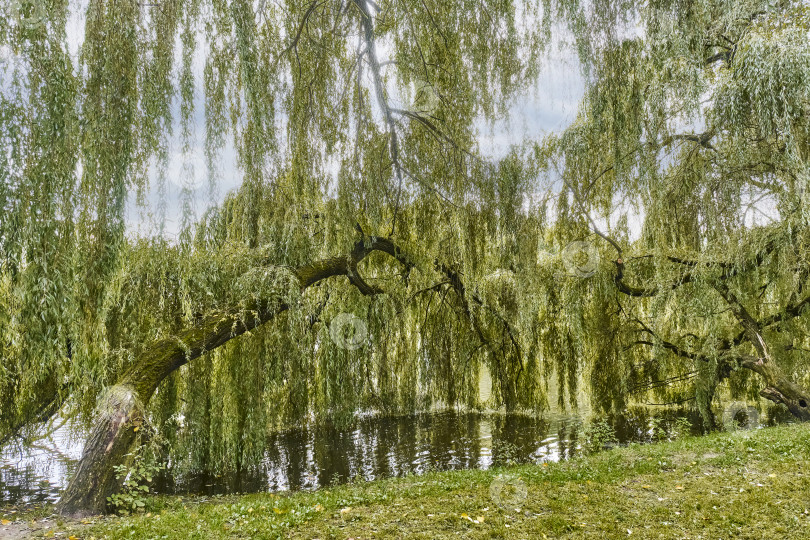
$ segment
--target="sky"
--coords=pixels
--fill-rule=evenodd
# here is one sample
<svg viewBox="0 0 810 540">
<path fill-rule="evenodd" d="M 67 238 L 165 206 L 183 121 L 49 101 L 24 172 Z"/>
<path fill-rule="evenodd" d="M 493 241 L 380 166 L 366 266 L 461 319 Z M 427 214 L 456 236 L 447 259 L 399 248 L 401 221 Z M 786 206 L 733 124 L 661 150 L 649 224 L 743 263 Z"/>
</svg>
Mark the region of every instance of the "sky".
<svg viewBox="0 0 810 540">
<path fill-rule="evenodd" d="M 174 135 L 169 142 L 169 158 L 164 200 L 159 194 L 156 167 L 150 167 L 150 188 L 145 194 L 145 206 L 136 204 L 136 193 L 130 193 L 126 210 L 127 230 L 130 235 L 146 235 L 154 233 L 158 225 L 155 219 L 161 199 L 166 203 L 166 215 L 163 232 L 170 238 L 177 235 L 182 222 L 183 190 L 191 194 L 191 201 L 196 217 L 200 216 L 206 209 L 223 201 L 227 194 L 241 185 L 242 175 L 238 167 L 231 134 L 226 134 L 226 146 L 220 158 L 219 168 L 221 173 L 215 193 L 209 190 L 204 150 L 204 129 L 205 123 L 202 87 L 205 49 L 200 33 L 193 68 L 196 83 L 195 98 L 195 110 L 192 123 L 193 143 L 191 151 L 185 153 L 180 139 L 179 112 L 179 101 L 176 95 L 172 106 L 175 119 Z M 478 122 L 480 147 L 486 157 L 495 160 L 506 154 L 510 146 L 528 139 L 537 140 L 549 133 L 564 130 L 574 119 L 584 86 L 577 57 L 558 40 L 551 44 L 540 75 L 534 86 L 514 99 L 508 116 L 492 125 L 482 121 Z M 70 0 L 70 15 L 67 26 L 67 48 L 77 70 L 79 69 L 79 54 L 84 34 L 84 16 L 89 0 Z M 12 51 L 0 46 L 0 92 L 8 91 L 10 67 L 16 59 Z M 0 12 L 12 17 L 20 17 L 18 9 L 22 1 L 38 3 L 46 0 L 11 0 Z M 388 89 L 392 102 L 400 101 L 402 92 L 392 84 Z M 378 46 L 379 61 L 386 62 L 389 49 L 382 42 Z M 30 25 L 45 24 L 35 17 L 21 18 L 21 24 Z M 174 79 L 178 77 L 176 60 Z"/>
<path fill-rule="evenodd" d="M 478 122 L 481 149 L 486 157 L 495 160 L 505 155 L 511 145 L 530 139 L 537 140 L 547 134 L 564 130 L 573 120 L 584 91 L 584 83 L 576 56 L 558 40 L 549 47 L 549 53 L 536 84 L 523 94 L 516 96 L 506 118 L 491 125 L 483 121 Z M 165 198 L 167 210 L 163 233 L 171 238 L 177 235 L 181 225 L 182 191 L 185 185 L 192 188 L 193 206 L 198 216 L 212 205 L 221 203 L 227 195 L 241 184 L 241 172 L 238 168 L 231 134 L 226 137 L 227 145 L 221 157 L 221 176 L 216 193 L 210 193 L 207 183 L 203 144 L 204 140 L 204 110 L 202 100 L 202 89 L 199 85 L 195 93 L 195 112 L 193 130 L 197 144 L 190 152 L 184 155 L 179 137 L 179 125 L 175 125 L 175 137 L 171 140 L 167 188 Z M 152 189 L 148 195 L 146 208 L 137 207 L 133 193 L 127 206 L 127 221 L 129 233 L 142 234 L 153 232 L 154 224 L 147 215 L 156 208 L 159 200 L 156 190 Z M 202 82 L 204 63 L 204 47 L 200 46 L 194 63 L 195 81 Z M 402 92 L 392 84 L 387 88 L 393 102 L 400 100 Z M 387 49 L 383 44 L 378 47 L 379 61 L 385 63 Z M 183 175 L 184 167 L 190 163 L 195 173 L 193 179 Z M 175 117 L 179 118 L 179 103 L 174 102 Z"/>
<path fill-rule="evenodd" d="M 203 145 L 205 124 L 202 87 L 205 47 L 199 44 L 193 67 L 197 87 L 195 93 L 195 110 L 192 123 L 193 141 L 192 151 L 184 152 L 179 133 L 179 104 L 177 96 L 173 105 L 175 120 L 174 135 L 169 144 L 169 158 L 165 198 L 158 195 L 156 167 L 152 167 L 150 173 L 150 188 L 145 195 L 145 206 L 136 205 L 135 193 L 131 193 L 127 205 L 127 229 L 130 235 L 147 235 L 155 233 L 159 223 L 154 218 L 161 202 L 165 202 L 166 212 L 163 227 L 165 236 L 176 237 L 182 222 L 184 189 L 189 197 L 195 216 L 199 217 L 207 208 L 222 202 L 229 192 L 239 187 L 243 177 L 238 167 L 231 134 L 226 135 L 226 144 L 219 163 L 220 176 L 215 192 L 209 190 Z M 585 89 L 578 59 L 570 46 L 571 38 L 564 29 L 556 28 L 539 76 L 535 84 L 524 93 L 515 97 L 508 116 L 492 125 L 482 120 L 478 124 L 480 148 L 488 159 L 497 160 L 508 152 L 510 146 L 528 140 L 540 140 L 544 135 L 565 130 L 574 119 Z M 84 33 L 84 14 L 89 0 L 73 0 L 67 30 L 67 47 L 78 70 L 78 56 Z M 769 220 L 774 214 L 773 205 L 760 200 L 759 209 L 746 212 L 745 219 L 751 225 Z M 14 61 L 12 51 L 0 46 L 0 67 Z M 391 85 L 388 90 L 394 102 L 404 100 L 399 89 Z M 384 64 L 389 48 L 382 42 L 378 47 L 379 60 Z M 21 0 L 11 0 L 5 11 L 13 17 Z M 640 217 L 630 215 L 631 232 L 640 230 Z M 8 89 L 8 77 L 0 72 L 0 92 Z M 28 19 L 23 24 L 37 24 L 36 20 Z M 685 126 L 684 129 L 699 130 L 696 126 Z M 37 2 L 46 0 L 25 0 Z"/>
</svg>

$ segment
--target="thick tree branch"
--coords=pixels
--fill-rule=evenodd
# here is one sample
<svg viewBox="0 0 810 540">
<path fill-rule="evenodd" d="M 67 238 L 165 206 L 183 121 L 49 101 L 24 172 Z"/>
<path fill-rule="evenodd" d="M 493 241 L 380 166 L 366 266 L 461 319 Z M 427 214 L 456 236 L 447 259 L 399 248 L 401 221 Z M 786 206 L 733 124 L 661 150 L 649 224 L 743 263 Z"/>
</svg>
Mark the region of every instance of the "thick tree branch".
<svg viewBox="0 0 810 540">
<path fill-rule="evenodd" d="M 693 142 L 707 149 L 714 150 L 714 148 L 711 144 L 711 139 L 715 136 L 715 132 L 713 129 L 699 134 L 679 134 L 673 135 L 667 139 L 664 143 L 665 146 L 671 144 L 673 141 L 682 140 Z"/>
<path fill-rule="evenodd" d="M 810 420 L 810 393 L 790 380 L 773 360 L 762 334 L 762 328 L 759 322 L 755 319 L 724 282 L 719 281 L 714 284 L 715 288 L 726 301 L 737 319 L 743 327 L 747 339 L 751 342 L 759 357 L 753 357 L 745 355 L 737 355 L 741 366 L 755 372 L 764 378 L 767 385 L 759 394 L 772 401 L 786 405 L 793 415 L 805 421 Z"/>
<path fill-rule="evenodd" d="M 741 265 L 737 265 L 724 261 L 703 261 L 693 258 L 688 258 L 671 255 L 666 256 L 667 260 L 673 263 L 695 269 L 701 266 L 708 268 L 715 267 L 722 269 L 722 274 L 717 278 L 721 281 L 754 269 L 765 263 L 767 257 L 777 248 L 777 238 L 771 238 L 749 261 Z M 620 292 L 629 296 L 638 297 L 650 297 L 658 295 L 663 290 L 659 286 L 649 287 L 636 287 L 625 283 L 624 278 L 625 263 L 619 251 L 619 256 L 616 260 L 617 272 L 614 280 Z M 671 291 L 686 283 L 694 281 L 694 273 L 690 271 L 678 280 L 667 286 Z M 800 311 L 803 305 L 793 308 Z M 652 256 L 650 255 L 637 258 L 647 258 Z"/>
<path fill-rule="evenodd" d="M 617 258 L 615 262 L 617 270 L 614 280 L 619 292 L 629 296 L 638 297 L 651 297 L 655 296 L 661 292 L 660 286 L 648 287 L 637 287 L 627 284 L 624 280 L 624 272 L 625 264 L 622 258 Z M 685 274 L 681 279 L 669 285 L 668 288 L 674 290 L 682 285 L 693 281 L 693 274 L 690 272 Z"/>
<path fill-rule="evenodd" d="M 147 403 L 162 380 L 178 368 L 234 338 L 258 327 L 290 308 L 287 304 L 277 297 L 257 300 L 248 305 L 208 314 L 197 323 L 182 330 L 175 336 L 162 339 L 147 347 L 138 360 L 122 377 L 121 384 L 132 386 L 143 402 Z M 352 284 L 363 294 L 379 294 L 381 290 L 366 283 L 357 271 L 357 265 L 370 254 L 376 251 L 385 253 L 396 259 L 409 268 L 413 266 L 402 250 L 389 239 L 374 236 L 358 241 L 348 255 L 323 259 L 293 270 L 301 291 L 325 279 L 336 276 L 347 276 Z"/>
<path fill-rule="evenodd" d="M 735 316 L 743 327 L 746 336 L 762 359 L 770 359 L 770 355 L 768 348 L 762 335 L 762 330 L 758 322 L 748 311 L 729 288 L 727 284 L 721 281 L 716 281 L 713 285 L 727 303 Z"/>
</svg>

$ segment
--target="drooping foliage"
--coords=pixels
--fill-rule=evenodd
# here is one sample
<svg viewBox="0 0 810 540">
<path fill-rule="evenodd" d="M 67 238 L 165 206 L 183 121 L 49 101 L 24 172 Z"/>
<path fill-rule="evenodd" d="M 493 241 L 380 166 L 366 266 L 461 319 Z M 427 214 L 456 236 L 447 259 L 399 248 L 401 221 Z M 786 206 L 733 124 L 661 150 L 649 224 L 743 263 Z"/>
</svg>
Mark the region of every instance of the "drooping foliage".
<svg viewBox="0 0 810 540">
<path fill-rule="evenodd" d="M 57 410 L 87 426 L 100 393 L 140 362 L 151 344 L 174 337 L 212 314 L 240 310 L 246 318 L 270 297 L 286 308 L 278 317 L 185 365 L 163 380 L 148 405 L 152 432 L 174 464 L 208 470 L 238 469 L 258 463 L 266 432 L 318 418 L 344 422 L 360 411 L 403 413 L 439 406 L 543 411 L 551 394 L 572 405 L 584 379 L 594 408 L 620 410 L 631 400 L 694 401 L 708 415 L 721 382 L 736 395 L 755 396 L 763 381 L 740 366 L 753 349 L 739 319 L 740 305 L 757 320 L 775 358 L 795 382 L 809 386 L 805 317 L 801 317 L 807 277 L 808 116 L 810 112 L 809 10 L 797 2 L 662 1 L 658 2 L 420 2 L 344 0 L 245 2 L 166 0 L 162 2 L 18 0 L 0 18 L 0 138 L 4 150 L 0 158 L 0 438 Z M 570 36 L 587 82 L 576 119 L 564 132 L 522 143 L 494 161 L 479 145 L 480 127 L 504 117 L 537 79 L 554 30 Z M 388 237 L 401 249 L 401 259 L 374 252 L 348 274 L 301 289 L 296 270 L 326 257 L 345 257 L 371 236 Z M 153 214 L 154 235 L 127 233 L 127 197 Z M 215 196 L 224 179 L 237 177 L 241 186 L 211 208 L 195 208 L 195 192 Z M 168 178 L 174 138 L 185 159 L 180 179 Z M 493 381 L 491 403 L 478 398 L 482 373 Z M 176 201 L 168 195 L 171 180 L 183 185 Z M 231 147 L 238 167 L 222 168 Z M 181 224 L 176 238 L 166 234 L 169 222 Z M 199 146 L 203 162 L 189 158 Z"/>
<path fill-rule="evenodd" d="M 585 319 L 597 325 L 582 336 L 601 366 L 593 374 L 612 403 L 624 403 L 628 395 L 650 389 L 661 402 L 694 400 L 707 418 L 718 383 L 727 380 L 733 395 L 755 400 L 763 381 L 741 367 L 740 355 L 772 356 L 793 380 L 806 387 L 810 380 L 804 350 L 807 346 L 803 309 L 807 292 L 807 198 L 810 96 L 805 80 L 810 64 L 808 5 L 796 2 L 648 2 L 623 29 L 618 17 L 602 31 L 580 37 L 580 47 L 591 51 L 590 73 L 595 83 L 588 88 L 576 121 L 561 135 L 548 138 L 536 147 L 539 154 L 548 158 L 549 176 L 563 182 L 562 196 L 569 200 L 554 225 L 568 232 L 585 225 L 612 263 L 616 284 L 590 290 L 595 309 Z M 628 241 L 628 220 L 636 220 L 640 238 Z M 749 329 L 744 322 L 749 314 L 754 322 Z"/>
</svg>

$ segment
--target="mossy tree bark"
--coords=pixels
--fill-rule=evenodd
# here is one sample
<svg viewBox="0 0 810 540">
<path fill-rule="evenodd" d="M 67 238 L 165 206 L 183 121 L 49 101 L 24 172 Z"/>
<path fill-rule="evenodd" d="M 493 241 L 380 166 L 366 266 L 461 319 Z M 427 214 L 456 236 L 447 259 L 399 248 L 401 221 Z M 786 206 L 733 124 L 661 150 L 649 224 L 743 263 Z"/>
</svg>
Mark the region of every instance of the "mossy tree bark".
<svg viewBox="0 0 810 540">
<path fill-rule="evenodd" d="M 804 388 L 790 380 L 770 357 L 755 358 L 750 356 L 742 359 L 741 366 L 756 372 L 764 378 L 767 386 L 760 391 L 761 396 L 775 403 L 785 405 L 794 416 L 803 421 L 810 421 L 810 393 Z"/>
<path fill-rule="evenodd" d="M 59 504 L 61 513 L 81 517 L 103 511 L 107 504 L 107 498 L 120 487 L 120 479 L 116 477 L 115 466 L 126 462 L 137 436 L 137 430 L 145 419 L 143 402 L 133 387 L 125 384 L 119 384 L 110 388 L 100 402 L 95 425 L 85 445 L 74 479 L 63 494 Z"/>
</svg>

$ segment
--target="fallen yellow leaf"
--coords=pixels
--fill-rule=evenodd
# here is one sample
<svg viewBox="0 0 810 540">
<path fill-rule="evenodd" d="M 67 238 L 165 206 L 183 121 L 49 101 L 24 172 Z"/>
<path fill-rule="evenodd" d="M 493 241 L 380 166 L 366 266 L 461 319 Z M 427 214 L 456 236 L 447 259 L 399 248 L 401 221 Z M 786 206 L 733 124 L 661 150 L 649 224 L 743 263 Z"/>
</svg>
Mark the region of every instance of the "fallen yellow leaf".
<svg viewBox="0 0 810 540">
<path fill-rule="evenodd" d="M 44 536 L 50 538 L 50 537 L 54 537 L 55 534 L 53 530 L 46 532 Z"/>
<path fill-rule="evenodd" d="M 317 504 L 315 507 L 316 512 L 317 511 L 321 511 L 323 510 L 323 506 L 321 504 Z"/>
<path fill-rule="evenodd" d="M 274 513 L 279 514 L 283 514 L 284 512 L 285 511 L 278 509 L 280 508 L 274 507 L 273 509 Z"/>
<path fill-rule="evenodd" d="M 80 540 L 74 535 L 72 535 L 68 537 L 68 540 Z"/>
<path fill-rule="evenodd" d="M 681 490 L 684 490 L 684 487 L 682 486 L 676 486 L 675 490 L 676 489 Z"/>
<path fill-rule="evenodd" d="M 0 522 L 3 526 L 8 525 L 12 522 L 11 521 L 4 519 Z"/>
<path fill-rule="evenodd" d="M 774 473 L 772 473 L 768 475 L 770 476 L 768 477 L 772 478 L 776 478 L 778 476 Z"/>
<path fill-rule="evenodd" d="M 478 523 L 483 523 L 485 519 L 484 516 L 478 516 L 477 519 Z"/>
<path fill-rule="evenodd" d="M 649 485 L 642 485 L 642 488 L 647 489 L 651 489 L 651 486 Z"/>
</svg>

